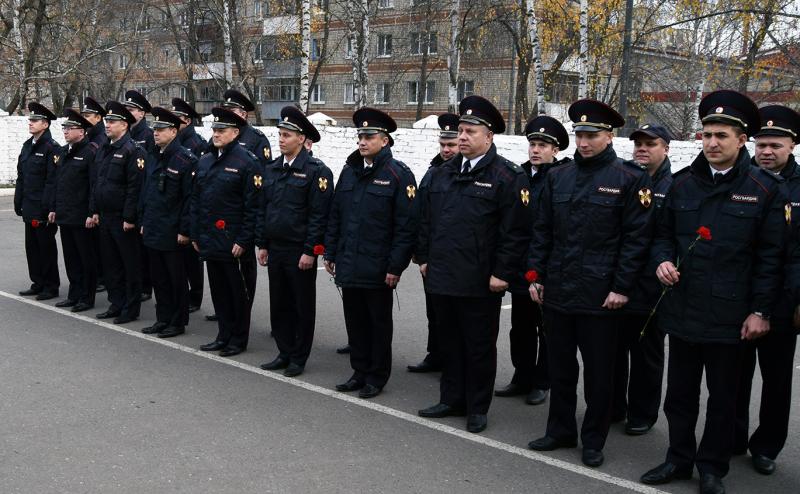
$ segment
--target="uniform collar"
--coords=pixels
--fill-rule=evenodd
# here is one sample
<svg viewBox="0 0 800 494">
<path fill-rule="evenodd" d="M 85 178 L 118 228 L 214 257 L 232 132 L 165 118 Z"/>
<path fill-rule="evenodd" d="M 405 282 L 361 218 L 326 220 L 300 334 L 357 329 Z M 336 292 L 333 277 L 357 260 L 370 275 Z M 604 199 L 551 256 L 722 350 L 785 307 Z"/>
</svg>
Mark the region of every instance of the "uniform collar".
<svg viewBox="0 0 800 494">
<path fill-rule="evenodd" d="M 604 151 L 594 156 L 585 159 L 576 148 L 574 156 L 574 161 L 581 167 L 589 167 L 597 165 L 602 165 L 610 163 L 616 160 L 617 154 L 610 143 Z"/>
<path fill-rule="evenodd" d="M 471 168 L 467 175 L 471 175 L 476 173 L 484 168 L 495 159 L 496 155 L 497 155 L 496 146 L 492 143 L 490 147 L 484 155 L 470 160 Z M 460 152 L 456 157 L 455 161 L 459 172 L 463 169 L 463 166 L 466 159 Z"/>
</svg>

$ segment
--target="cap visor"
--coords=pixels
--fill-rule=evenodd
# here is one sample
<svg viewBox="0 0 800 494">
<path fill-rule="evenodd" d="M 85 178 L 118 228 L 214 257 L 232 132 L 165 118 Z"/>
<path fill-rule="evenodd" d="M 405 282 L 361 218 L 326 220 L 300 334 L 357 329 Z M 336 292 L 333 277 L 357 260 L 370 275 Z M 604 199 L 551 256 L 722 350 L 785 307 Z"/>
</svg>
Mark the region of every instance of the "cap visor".
<svg viewBox="0 0 800 494">
<path fill-rule="evenodd" d="M 577 125 L 573 127 L 573 131 L 576 132 L 598 132 L 604 130 L 611 130 L 609 129 L 603 129 L 598 127 L 586 125 Z"/>
</svg>

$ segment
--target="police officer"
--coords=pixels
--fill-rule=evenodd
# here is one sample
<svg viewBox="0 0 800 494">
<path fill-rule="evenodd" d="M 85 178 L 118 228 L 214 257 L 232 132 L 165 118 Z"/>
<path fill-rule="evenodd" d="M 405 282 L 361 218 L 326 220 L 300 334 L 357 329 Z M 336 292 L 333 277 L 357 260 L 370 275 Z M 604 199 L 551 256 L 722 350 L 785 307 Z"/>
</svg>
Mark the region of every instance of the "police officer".
<svg viewBox="0 0 800 494">
<path fill-rule="evenodd" d="M 238 142 L 249 151 L 256 155 L 263 168 L 272 160 L 271 148 L 268 139 L 261 131 L 250 125 L 246 124 L 241 130 Z M 255 111 L 255 107 L 251 101 L 239 91 L 230 89 L 224 92 L 222 106 L 235 113 L 246 122 L 248 118 L 248 112 Z M 212 143 L 210 140 L 208 144 L 208 149 L 211 149 Z"/>
<path fill-rule="evenodd" d="M 197 159 L 187 148 L 183 147 L 177 137 L 181 121 L 178 116 L 163 108 L 157 107 L 152 109 L 155 142 L 160 151 L 157 160 L 149 160 L 146 166 L 140 204 L 141 230 L 144 246 L 149 249 L 150 274 L 156 299 L 156 322 L 141 331 L 146 334 L 156 334 L 161 338 L 167 338 L 183 334 L 188 323 L 189 305 L 189 296 L 184 258 L 184 250 L 190 241 L 190 223 L 189 208 L 193 177 Z"/>
<path fill-rule="evenodd" d="M 107 143 L 108 139 L 103 121 L 106 112 L 104 107 L 92 97 L 86 97 L 84 100 L 84 105 L 81 111 L 81 116 L 91 123 L 92 127 L 88 131 L 86 136 L 88 140 L 94 143 L 98 149 L 102 147 Z M 96 292 L 100 292 L 105 291 L 105 277 L 103 271 L 101 256 L 97 255 L 94 260 L 97 276 Z M 99 252 L 99 228 L 91 228 L 90 232 L 95 252 Z"/>
<path fill-rule="evenodd" d="M 772 309 L 780 288 L 785 233 L 791 210 L 778 176 L 753 166 L 745 146 L 747 139 L 761 128 L 757 107 L 748 97 L 734 91 L 720 90 L 705 96 L 699 106 L 702 129 L 703 151 L 690 166 L 676 173 L 657 229 L 652 254 L 658 266 L 656 273 L 661 283 L 672 288 L 665 296 L 659 309 L 659 324 L 669 336 L 669 363 L 664 410 L 668 421 L 670 442 L 665 462 L 641 476 L 642 483 L 661 484 L 676 478 L 690 478 L 695 465 L 700 472 L 700 493 L 719 493 L 725 491 L 721 478 L 727 473 L 734 444 L 736 399 L 742 352 L 741 341 L 758 339 L 769 331 Z M 695 434 L 703 373 L 708 391 L 703 438 L 697 448 Z"/>
<path fill-rule="evenodd" d="M 353 121 L 358 133 L 358 150 L 348 155 L 336 186 L 325 239 L 325 267 L 342 289 L 343 307 L 353 373 L 347 381 L 336 386 L 336 390 L 346 392 L 359 390 L 359 397 L 371 398 L 380 394 L 391 373 L 391 346 L 393 330 L 392 311 L 392 297 L 401 275 L 410 262 L 417 224 L 415 207 L 416 183 L 413 174 L 407 166 L 393 158 L 391 148 L 393 141 L 389 134 L 397 129 L 394 119 L 380 110 L 364 107 L 353 113 Z"/>
<path fill-rule="evenodd" d="M 172 98 L 172 113 L 178 116 L 181 121 L 181 125 L 177 137 L 182 147 L 189 149 L 198 159 L 206 151 L 206 142 L 195 132 L 194 123 L 199 116 L 193 107 L 180 98 Z M 199 310 L 203 299 L 204 275 L 203 264 L 200 260 L 197 252 L 192 247 L 182 249 L 184 256 L 185 267 L 189 284 L 189 313 Z M 196 167 L 197 161 L 192 163 Z"/>
<path fill-rule="evenodd" d="M 333 192 L 333 176 L 329 168 L 319 159 L 310 156 L 304 145 L 305 140 L 320 141 L 320 134 L 302 112 L 293 106 L 286 106 L 281 111 L 278 124 L 281 155 L 267 166 L 264 176 L 264 195 L 257 234 L 258 258 L 261 266 L 268 266 L 271 327 L 279 352 L 274 360 L 261 366 L 265 370 L 285 369 L 284 375 L 293 377 L 302 374 L 311 350 L 315 326 L 317 259 L 324 251 L 324 235 Z"/>
<path fill-rule="evenodd" d="M 620 323 L 615 372 L 614 397 L 612 421 L 627 420 L 624 431 L 629 435 L 641 435 L 647 433 L 656 422 L 660 406 L 664 363 L 664 334 L 655 320 L 648 321 L 649 313 L 657 302 L 661 291 L 661 285 L 655 276 L 656 266 L 649 262 L 638 277 L 636 289 L 632 293 L 631 300 L 624 308 Z M 629 138 L 634 142 L 634 160 L 646 169 L 652 180 L 652 198 L 656 223 L 661 213 L 665 199 L 672 181 L 671 166 L 668 154 L 671 135 L 665 127 L 653 124 L 646 124 L 632 133 Z M 648 324 L 643 335 L 642 329 Z"/>
<path fill-rule="evenodd" d="M 50 123 L 57 118 L 49 109 L 38 103 L 32 102 L 28 104 L 29 122 L 28 126 L 31 137 L 25 141 L 18 158 L 17 177 L 14 199 L 14 209 L 16 214 L 22 217 L 25 224 L 25 249 L 29 275 L 32 282 L 31 288 L 18 292 L 23 296 L 36 295 L 36 300 L 48 300 L 58 297 L 60 282 L 58 266 L 58 253 L 55 238 L 57 226 L 47 221 L 48 211 L 47 202 L 55 177 L 55 164 L 58 158 L 59 146 L 50 135 Z"/>
<path fill-rule="evenodd" d="M 248 343 L 252 305 L 256 286 L 256 261 L 254 246 L 257 221 L 261 203 L 262 171 L 257 158 L 237 141 L 241 130 L 247 122 L 234 112 L 224 108 L 213 108 L 212 113 L 214 118 L 212 139 L 214 150 L 205 154 L 198 163 L 191 201 L 191 237 L 194 247 L 206 262 L 212 299 L 218 318 L 218 334 L 214 341 L 199 347 L 204 351 L 220 351 L 220 356 L 233 356 L 245 351 Z"/>
<path fill-rule="evenodd" d="M 779 294 L 770 321 L 770 331 L 762 338 L 746 341 L 743 346 L 743 365 L 740 378 L 736 418 L 736 431 L 734 447 L 734 454 L 743 454 L 749 449 L 752 455 L 752 464 L 757 472 L 767 475 L 772 474 L 776 468 L 775 460 L 787 440 L 791 404 L 792 384 L 797 331 L 793 320 L 799 300 L 800 272 L 800 249 L 798 243 L 800 236 L 800 170 L 793 154 L 793 150 L 800 137 L 800 115 L 792 109 L 777 104 L 760 108 L 761 129 L 754 135 L 755 145 L 754 162 L 762 168 L 782 177 L 788 190 L 793 216 L 787 240 L 785 278 L 783 289 Z M 758 427 L 748 438 L 750 398 L 757 353 L 762 379 Z"/>
<path fill-rule="evenodd" d="M 551 386 L 551 398 L 546 435 L 528 444 L 531 449 L 543 451 L 576 446 L 578 433 L 575 415 L 578 372 L 576 352 L 580 351 L 584 367 L 584 394 L 587 406 L 581 431 L 582 460 L 585 465 L 595 467 L 602 465 L 604 458 L 602 451 L 609 430 L 619 309 L 625 306 L 635 286 L 637 274 L 644 267 L 652 232 L 651 214 L 652 195 L 650 178 L 638 164 L 618 158 L 612 146 L 613 129 L 624 124 L 623 118 L 613 109 L 601 102 L 585 99 L 573 103 L 568 111 L 575 132 L 576 150 L 573 162 L 552 169 L 547 177 L 534 227 L 530 251 L 528 280 L 532 281 L 529 291 L 536 302 L 544 304 L 544 323 L 548 337 L 548 357 Z"/>
<path fill-rule="evenodd" d="M 529 285 L 524 276 L 526 259 L 522 259 L 519 274 L 511 281 L 512 306 L 511 310 L 510 349 L 512 363 L 515 369 L 511 382 L 506 387 L 495 390 L 495 395 L 500 397 L 526 395 L 526 403 L 533 405 L 543 404 L 546 399 L 550 388 L 547 367 L 547 350 L 546 339 L 542 324 L 542 310 L 532 299 L 528 290 Z M 569 160 L 557 161 L 557 154 L 569 146 L 569 135 L 560 121 L 545 115 L 541 115 L 529 120 L 524 131 L 529 143 L 529 161 L 521 165 L 530 183 L 530 193 L 529 224 L 531 229 L 540 200 L 546 177 L 551 168 Z"/>
<path fill-rule="evenodd" d="M 498 334 L 501 299 L 510 282 L 520 271 L 520 263 L 531 235 L 527 209 L 530 201 L 529 183 L 522 169 L 499 155 L 493 142 L 494 135 L 505 131 L 504 118 L 491 102 L 479 96 L 469 96 L 459 103 L 459 154 L 439 167 L 429 169 L 422 182 L 422 219 L 418 242 L 417 259 L 433 302 L 443 356 L 443 363 L 439 403 L 418 412 L 422 417 L 441 417 L 467 414 L 467 431 L 477 433 L 486 428 L 496 372 L 496 342 Z"/>
<path fill-rule="evenodd" d="M 135 122 L 133 115 L 120 102 L 108 101 L 106 108 L 105 125 L 109 142 L 99 149 L 95 158 L 97 169 L 90 206 L 95 224 L 99 225 L 100 247 L 110 304 L 109 309 L 97 315 L 99 319 L 114 318 L 114 324 L 123 324 L 137 319 L 140 311 L 141 281 L 142 273 L 137 213 L 142 177 L 144 173 L 146 152 L 134 143 L 128 131 Z"/>
<path fill-rule="evenodd" d="M 415 373 L 437 372 L 441 370 L 441 353 L 439 349 L 439 334 L 435 317 L 434 306 L 431 296 L 426 289 L 425 294 L 426 314 L 428 321 L 427 355 L 419 364 L 407 366 L 408 371 Z M 430 161 L 430 167 L 437 167 L 450 159 L 458 153 L 458 132 L 459 116 L 451 113 L 446 113 L 438 116 L 438 124 L 440 128 L 439 139 L 439 153 Z M 423 286 L 425 283 L 425 278 L 423 278 Z"/>
<path fill-rule="evenodd" d="M 94 308 L 97 279 L 96 262 L 97 255 L 93 232 L 95 226 L 89 210 L 92 176 L 95 171 L 94 159 L 99 146 L 88 139 L 87 132 L 94 126 L 74 109 L 67 109 L 64 113 L 66 119 L 62 124 L 63 135 L 67 144 L 58 151 L 55 172 L 55 182 L 50 196 L 48 222 L 59 225 L 63 253 L 67 275 L 70 283 L 67 298 L 55 305 L 62 308 L 72 307 L 72 312 L 82 312 Z"/>
</svg>

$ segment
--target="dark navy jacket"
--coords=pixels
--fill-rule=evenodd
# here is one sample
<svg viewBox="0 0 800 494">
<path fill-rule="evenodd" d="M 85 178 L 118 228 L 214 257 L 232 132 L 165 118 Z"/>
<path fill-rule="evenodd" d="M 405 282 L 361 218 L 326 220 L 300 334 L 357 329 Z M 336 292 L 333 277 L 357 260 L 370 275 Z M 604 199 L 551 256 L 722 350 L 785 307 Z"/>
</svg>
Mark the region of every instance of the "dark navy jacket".
<svg viewBox="0 0 800 494">
<path fill-rule="evenodd" d="M 261 202 L 262 170 L 255 156 L 234 140 L 222 150 L 222 155 L 216 149 L 203 155 L 198 162 L 191 198 L 191 239 L 199 244 L 201 258 L 215 260 L 233 260 L 232 250 L 234 243 L 245 249 L 245 255 L 251 255 L 254 245 L 258 214 Z M 221 220 L 225 223 L 225 228 L 217 228 L 216 223 Z"/>
<path fill-rule="evenodd" d="M 375 156 L 371 169 L 365 169 L 363 159 L 357 150 L 349 156 L 337 182 L 330 214 L 325 242 L 325 259 L 335 263 L 335 283 L 340 286 L 370 288 L 386 287 L 385 280 L 387 273 L 399 276 L 409 264 L 412 252 L 417 224 L 417 210 L 414 206 L 416 194 L 416 184 L 413 174 L 407 166 L 393 158 L 390 147 L 386 146 Z"/>
<path fill-rule="evenodd" d="M 269 141 L 262 131 L 248 124 L 241 128 L 238 140 L 240 145 L 255 155 L 262 167 L 262 172 L 268 163 L 273 160 Z M 210 151 L 214 149 L 212 139 L 208 139 L 206 150 Z"/>
<path fill-rule="evenodd" d="M 48 210 L 56 213 L 56 223 L 60 225 L 79 226 L 84 226 L 87 218 L 91 216 L 89 209 L 92 175 L 96 172 L 95 157 L 98 148 L 97 144 L 85 138 L 83 140 L 70 146 L 66 145 L 59 150 L 55 170 L 55 182 L 49 198 Z"/>
<path fill-rule="evenodd" d="M 106 134 L 105 127 L 103 120 L 101 119 L 100 121 L 87 131 L 87 139 L 92 142 L 96 144 L 98 148 L 103 146 L 108 142 L 108 138 Z"/>
<path fill-rule="evenodd" d="M 90 213 L 98 213 L 102 216 L 120 217 L 125 221 L 133 224 L 137 223 L 137 212 L 141 187 L 147 156 L 145 150 L 136 145 L 128 132 L 114 143 L 108 142 L 96 152 L 95 162 L 97 171 L 93 178 L 92 193 L 90 200 Z"/>
<path fill-rule="evenodd" d="M 145 150 L 148 155 L 154 156 L 158 153 L 158 149 L 155 143 L 152 129 L 150 128 L 146 118 L 144 118 L 130 127 L 129 132 L 134 142 L 139 146 Z"/>
<path fill-rule="evenodd" d="M 188 149 L 199 159 L 207 150 L 207 144 L 199 134 L 197 134 L 193 125 L 189 125 L 178 132 L 177 138 L 179 141 L 181 146 Z"/>
<path fill-rule="evenodd" d="M 707 159 L 702 152 L 690 166 L 676 173 L 665 205 L 664 214 L 659 222 L 652 252 L 655 264 L 683 259 L 679 268 L 680 280 L 665 296 L 659 309 L 659 325 L 665 332 L 690 342 L 739 343 L 742 323 L 753 312 L 771 313 L 782 282 L 784 245 L 787 222 L 787 199 L 780 177 L 752 165 L 747 150 L 742 148 L 736 163 L 719 184 L 714 184 Z M 691 253 L 687 254 L 688 247 L 697 237 L 696 231 L 701 225 L 710 228 L 712 240 L 699 240 Z"/>
<path fill-rule="evenodd" d="M 143 242 L 146 247 L 164 251 L 177 250 L 184 247 L 177 244 L 177 235 L 190 236 L 190 220 L 189 209 L 193 178 L 192 174 L 196 166 L 197 158 L 188 149 L 184 148 L 176 138 L 162 151 L 158 152 L 157 159 L 151 159 L 147 162 L 142 190 L 140 208 L 140 223 L 143 229 Z"/>
<path fill-rule="evenodd" d="M 800 303 L 800 167 L 795 160 L 794 155 L 790 155 L 790 159 L 785 168 L 781 171 L 780 175 L 784 180 L 784 184 L 791 206 L 792 215 L 789 232 L 787 232 L 783 289 L 777 297 L 770 322 L 771 331 L 795 331 L 793 324 L 793 316 L 794 310 Z"/>
<path fill-rule="evenodd" d="M 34 145 L 32 137 L 26 140 L 18 157 L 17 178 L 14 199 L 14 208 L 17 215 L 22 217 L 27 222 L 34 219 L 46 222 L 48 213 L 47 206 L 47 198 L 55 179 L 55 163 L 60 147 L 52 138 L 49 128 L 44 131 Z"/>
<path fill-rule="evenodd" d="M 458 154 L 440 166 L 429 169 L 421 184 L 421 224 L 418 240 L 417 263 L 427 264 L 426 289 L 429 293 L 466 297 L 486 297 L 494 294 L 488 289 L 491 275 L 510 283 L 518 274 L 530 237 L 529 211 L 530 205 L 530 185 L 523 169 L 497 154 L 496 148 L 493 144 L 486 155 L 466 174 L 461 173 L 462 155 Z"/>
<path fill-rule="evenodd" d="M 528 267 L 538 272 L 544 291 L 544 305 L 552 310 L 574 314 L 610 315 L 615 312 L 601 307 L 610 291 L 629 297 L 635 288 L 637 276 L 645 265 L 652 234 L 652 194 L 650 177 L 637 163 L 619 159 L 610 144 L 601 154 L 585 159 L 576 151 L 574 161 L 556 167 L 548 173 L 534 227 Z"/>
<path fill-rule="evenodd" d="M 280 156 L 267 165 L 264 175 L 262 200 L 256 244 L 262 248 L 268 249 L 271 258 L 282 253 L 299 258 L 300 254 L 314 255 L 314 246 L 323 246 L 334 185 L 332 172 L 322 161 L 309 155 L 304 147 L 289 167 L 284 167 L 284 157 Z"/>
</svg>

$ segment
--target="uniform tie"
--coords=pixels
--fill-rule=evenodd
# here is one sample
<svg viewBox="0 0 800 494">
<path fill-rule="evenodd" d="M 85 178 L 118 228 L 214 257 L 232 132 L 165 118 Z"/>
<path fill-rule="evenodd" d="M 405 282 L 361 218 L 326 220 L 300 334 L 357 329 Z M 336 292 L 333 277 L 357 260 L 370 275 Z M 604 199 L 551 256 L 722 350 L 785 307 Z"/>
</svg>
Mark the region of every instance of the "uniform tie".
<svg viewBox="0 0 800 494">
<path fill-rule="evenodd" d="M 463 165 L 462 174 L 468 174 L 471 168 L 471 161 L 466 159 Z"/>
<path fill-rule="evenodd" d="M 716 172 L 713 177 L 713 181 L 715 185 L 719 184 L 722 180 L 724 176 L 725 175 L 721 172 Z"/>
</svg>

